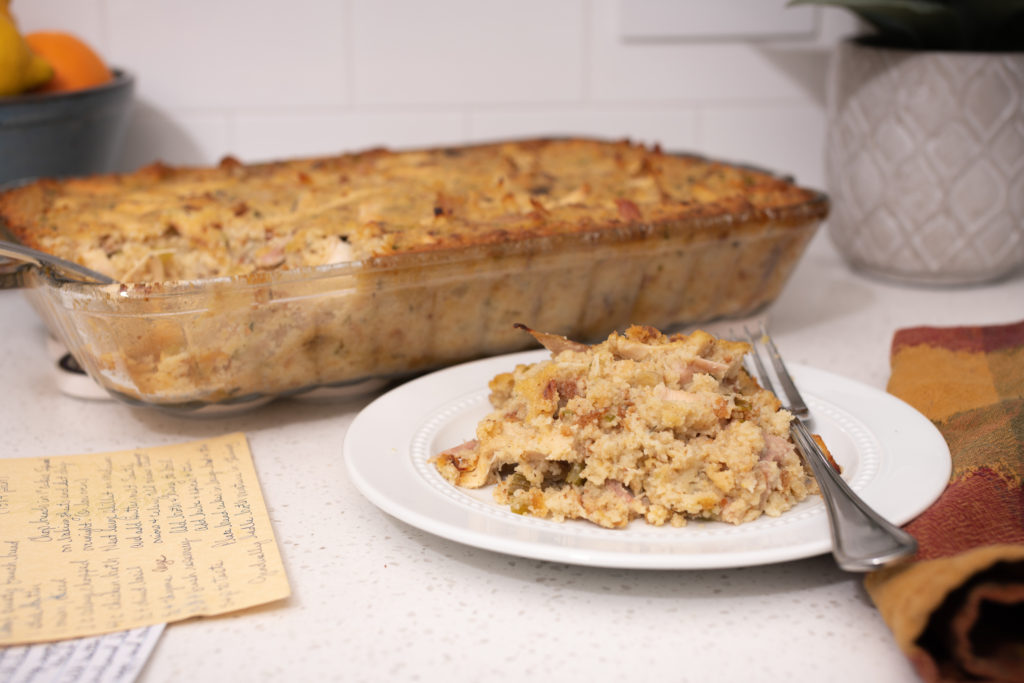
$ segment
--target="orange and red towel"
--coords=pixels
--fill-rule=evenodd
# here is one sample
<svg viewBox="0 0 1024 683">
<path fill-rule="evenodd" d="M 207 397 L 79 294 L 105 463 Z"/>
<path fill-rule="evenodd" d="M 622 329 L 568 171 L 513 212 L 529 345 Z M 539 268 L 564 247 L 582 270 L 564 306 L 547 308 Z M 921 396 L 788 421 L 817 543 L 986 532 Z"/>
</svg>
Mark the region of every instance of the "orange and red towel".
<svg viewBox="0 0 1024 683">
<path fill-rule="evenodd" d="M 899 330 L 893 339 L 889 391 L 931 418 L 950 446 L 953 468 L 948 487 L 932 506 L 905 527 L 919 542 L 919 552 L 911 562 L 876 572 L 866 578 L 865 585 L 901 647 L 925 681 L 1024 681 L 1024 321 L 1012 325 L 944 328 L 923 327 Z"/>
</svg>

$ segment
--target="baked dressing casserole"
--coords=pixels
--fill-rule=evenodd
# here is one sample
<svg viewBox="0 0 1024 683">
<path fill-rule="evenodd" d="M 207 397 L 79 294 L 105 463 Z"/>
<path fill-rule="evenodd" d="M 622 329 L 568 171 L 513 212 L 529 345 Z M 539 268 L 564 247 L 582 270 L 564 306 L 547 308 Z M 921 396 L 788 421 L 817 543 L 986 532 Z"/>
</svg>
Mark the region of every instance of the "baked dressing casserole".
<svg viewBox="0 0 1024 683">
<path fill-rule="evenodd" d="M 378 150 L 326 158 L 246 165 L 228 158 L 216 168 L 173 168 L 154 164 L 135 173 L 64 180 L 44 180 L 0 196 L 0 215 L 21 243 L 79 263 L 126 283 L 190 280 L 328 264 L 398 253 L 419 252 L 645 224 L 656 225 L 683 219 L 764 212 L 809 201 L 814 193 L 765 173 L 692 157 L 672 155 L 629 142 L 607 143 L 574 139 L 533 141 L 404 152 Z"/>
<path fill-rule="evenodd" d="M 407 151 L 373 150 L 329 157 L 244 165 L 229 158 L 214 168 L 177 168 L 156 164 L 131 173 L 35 182 L 0 193 L 0 226 L 21 243 L 78 263 L 115 278 L 119 284 L 108 288 L 32 280 L 32 301 L 92 376 L 113 393 L 133 401 L 171 405 L 220 403 L 422 370 L 475 357 L 526 348 L 513 321 L 591 341 L 633 321 L 662 327 L 752 312 L 775 298 L 828 208 L 824 196 L 768 173 L 692 156 L 670 154 L 643 144 L 572 138 L 525 140 Z"/>
<path fill-rule="evenodd" d="M 739 525 L 764 515 L 777 516 L 818 490 L 789 436 L 790 414 L 742 368 L 742 359 L 749 345 L 716 338 L 702 331 L 668 337 L 652 327 L 632 326 L 622 334 L 612 333 L 605 341 L 589 347 L 551 334 L 534 334 L 552 352 L 549 360 L 521 366 L 495 377 L 489 384 L 494 410 L 477 425 L 476 438 L 443 452 L 431 460 L 445 480 L 470 489 L 495 484 L 494 499 L 514 512 L 557 520 L 584 519 L 607 528 L 621 528 L 639 517 L 654 525 L 684 525 L 690 519 L 717 520 Z"/>
</svg>

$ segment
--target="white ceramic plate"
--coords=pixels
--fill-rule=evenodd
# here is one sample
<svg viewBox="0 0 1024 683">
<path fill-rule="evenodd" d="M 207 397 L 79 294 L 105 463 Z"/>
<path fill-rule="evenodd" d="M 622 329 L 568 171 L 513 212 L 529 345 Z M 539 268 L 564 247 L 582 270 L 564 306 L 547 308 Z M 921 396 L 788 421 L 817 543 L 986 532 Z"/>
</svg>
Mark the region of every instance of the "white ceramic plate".
<svg viewBox="0 0 1024 683">
<path fill-rule="evenodd" d="M 496 374 L 513 369 L 517 363 L 534 362 L 549 357 L 548 351 L 540 350 L 486 359 L 445 369 L 406 383 L 376 399 L 352 421 L 344 442 L 344 457 L 353 483 L 369 500 L 389 514 L 424 531 L 471 546 L 524 557 L 590 566 L 656 569 L 699 569 L 748 566 L 804 558 L 832 550 L 825 508 L 816 495 L 776 518 L 763 518 L 738 526 L 717 522 L 692 522 L 681 528 L 651 526 L 639 519 L 625 529 L 611 530 L 580 520 L 557 522 L 515 514 L 491 500 L 491 487 L 474 491 L 455 487 L 444 480 L 427 460 L 442 451 L 474 437 L 477 422 L 490 412 L 487 383 Z M 948 446 L 933 424 L 906 403 L 882 391 L 824 371 L 793 364 L 789 367 L 814 414 L 813 430 L 822 435 L 852 488 L 884 517 L 897 524 L 907 523 L 929 506 L 944 489 L 952 469 Z"/>
</svg>

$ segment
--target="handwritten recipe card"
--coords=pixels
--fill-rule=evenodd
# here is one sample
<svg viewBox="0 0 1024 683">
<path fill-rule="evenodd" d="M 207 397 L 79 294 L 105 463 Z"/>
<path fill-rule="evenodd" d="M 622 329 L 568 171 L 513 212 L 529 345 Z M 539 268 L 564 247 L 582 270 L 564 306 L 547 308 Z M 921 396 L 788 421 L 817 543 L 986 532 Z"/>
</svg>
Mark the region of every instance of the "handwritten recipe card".
<svg viewBox="0 0 1024 683">
<path fill-rule="evenodd" d="M 0 645 L 22 644 L 94 635 L 238 610 L 288 597 L 290 591 L 245 436 L 234 434 L 192 443 L 112 453 L 0 460 Z"/>
</svg>

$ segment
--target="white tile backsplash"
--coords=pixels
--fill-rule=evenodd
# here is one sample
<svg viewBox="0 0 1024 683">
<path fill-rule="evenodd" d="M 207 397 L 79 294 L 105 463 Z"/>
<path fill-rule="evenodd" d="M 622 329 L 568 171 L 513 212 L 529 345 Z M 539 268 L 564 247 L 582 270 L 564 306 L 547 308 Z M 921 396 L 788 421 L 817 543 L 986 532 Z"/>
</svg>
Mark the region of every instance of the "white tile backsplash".
<svg viewBox="0 0 1024 683">
<path fill-rule="evenodd" d="M 207 113 L 175 110 L 137 98 L 133 109 L 132 120 L 123 143 L 121 166 L 125 169 L 132 169 L 157 161 L 172 165 L 195 165 L 216 163 L 232 149 L 230 130 L 230 118 L 226 113 L 211 112 Z"/>
<path fill-rule="evenodd" d="M 717 38 L 732 39 L 745 37 L 760 38 L 804 36 L 810 37 L 816 29 L 817 10 L 809 7 L 787 7 L 782 4 L 757 0 L 718 0 L 712 3 L 705 0 L 618 0 L 619 33 L 630 40 L 660 40 L 676 38 Z"/>
<path fill-rule="evenodd" d="M 824 61 L 833 43 L 856 28 L 856 23 L 823 9 L 813 36 L 797 41 L 669 38 L 652 42 L 623 39 L 619 0 L 517 0 L 513 2 L 466 0 L 211 0 L 14 0 L 11 7 L 24 30 L 59 29 L 78 33 L 112 63 L 134 72 L 138 79 L 136 106 L 120 164 L 126 170 L 158 159 L 174 164 L 208 164 L 230 154 L 246 161 L 323 154 L 374 146 L 407 147 L 530 135 L 578 134 L 631 139 L 745 161 L 795 175 L 806 184 L 821 185 L 824 136 Z"/>
<path fill-rule="evenodd" d="M 387 147 L 395 149 L 460 143 L 465 139 L 464 116 L 456 111 L 421 112 L 414 116 L 401 112 L 355 112 L 340 111 L 327 113 L 289 114 L 285 113 L 263 114 L 240 114 L 235 122 L 233 138 L 238 148 L 245 150 L 244 161 L 278 159 L 297 156 L 320 156 L 369 147 Z"/>
<path fill-rule="evenodd" d="M 598 101 L 665 102 L 689 103 L 727 100 L 744 101 L 755 99 L 774 101 L 803 96 L 801 88 L 789 75 L 787 66 L 766 60 L 759 41 L 712 41 L 628 42 L 620 36 L 618 4 L 615 0 L 593 0 L 592 60 L 588 74 L 593 98 Z M 806 59 L 819 58 L 808 53 Z"/>
<path fill-rule="evenodd" d="M 347 81 L 347 53 L 344 3 L 321 0 L 290 0 L 287 4 L 270 0 L 108 0 L 105 4 L 110 37 L 110 58 L 137 73 L 139 94 L 152 101 L 183 108 L 277 107 L 293 111 L 306 106 L 340 105 L 346 103 Z"/>
<path fill-rule="evenodd" d="M 56 31 L 69 32 L 86 41 L 102 55 L 106 58 L 106 33 L 101 0 L 11 0 L 9 7 L 15 17 L 20 30 L 24 33 L 39 31 Z"/>
<path fill-rule="evenodd" d="M 710 106 L 701 109 L 698 120 L 703 153 L 714 157 L 745 164 L 759 166 L 777 173 L 794 177 L 798 183 L 823 189 L 824 163 L 822 144 L 825 134 L 825 122 L 818 106 L 811 102 L 795 103 L 750 103 Z"/>
<path fill-rule="evenodd" d="M 357 104 L 432 105 L 578 101 L 582 95 L 584 44 L 584 0 L 519 0 L 499 3 L 474 0 L 432 0 L 426 3 L 407 0 L 352 0 L 352 51 L 355 97 Z"/>
<path fill-rule="evenodd" d="M 615 139 L 627 138 L 650 144 L 659 143 L 667 150 L 691 150 L 697 146 L 697 111 L 689 108 L 649 107 L 595 108 L 582 106 L 570 108 L 507 108 L 474 112 L 469 119 L 469 138 L 483 141 L 510 137 L 579 135 Z"/>
</svg>

